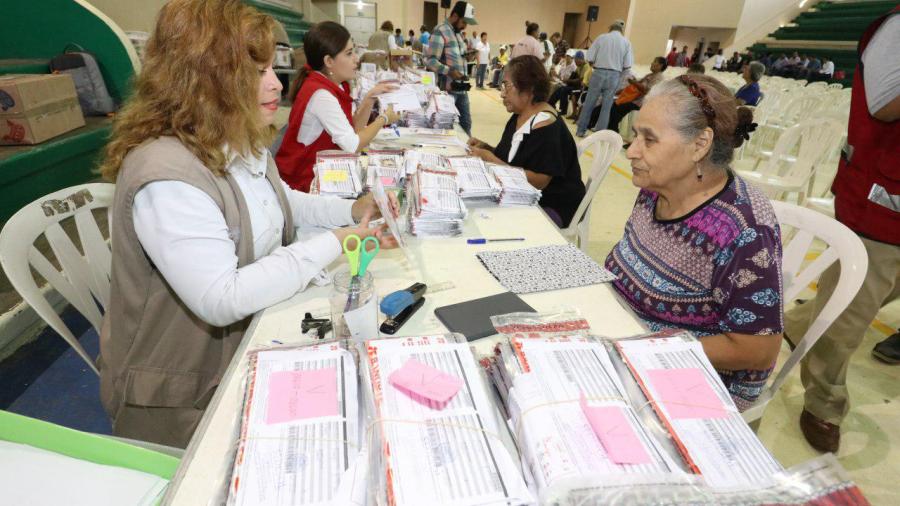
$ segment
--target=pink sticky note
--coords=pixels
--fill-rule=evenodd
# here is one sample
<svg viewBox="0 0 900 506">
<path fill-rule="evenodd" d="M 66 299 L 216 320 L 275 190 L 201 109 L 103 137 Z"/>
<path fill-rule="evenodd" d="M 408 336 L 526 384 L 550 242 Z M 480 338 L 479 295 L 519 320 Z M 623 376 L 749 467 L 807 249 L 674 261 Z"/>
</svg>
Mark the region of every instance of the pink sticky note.
<svg viewBox="0 0 900 506">
<path fill-rule="evenodd" d="M 634 430 L 622 408 L 618 406 L 589 406 L 586 399 L 582 393 L 580 403 L 581 407 L 593 431 L 600 441 L 608 456 L 616 464 L 643 464 L 652 462 L 650 456 Z"/>
<path fill-rule="evenodd" d="M 387 186 L 393 186 L 395 183 L 394 178 L 387 176 L 381 176 L 380 179 L 382 185 Z"/>
<path fill-rule="evenodd" d="M 456 394 L 462 386 L 462 379 L 444 372 L 414 359 L 410 358 L 403 366 L 392 373 L 389 377 L 390 384 L 415 400 L 436 409 L 443 409 Z"/>
<path fill-rule="evenodd" d="M 313 418 L 338 415 L 337 380 L 335 366 L 316 370 L 296 371 L 278 371 L 270 373 L 266 424 L 281 423 L 301 419 Z"/>
<path fill-rule="evenodd" d="M 651 369 L 646 371 L 651 383 L 658 394 L 667 411 L 673 419 L 726 418 L 730 413 L 708 382 L 704 372 L 697 368 L 681 368 L 679 369 Z"/>
</svg>

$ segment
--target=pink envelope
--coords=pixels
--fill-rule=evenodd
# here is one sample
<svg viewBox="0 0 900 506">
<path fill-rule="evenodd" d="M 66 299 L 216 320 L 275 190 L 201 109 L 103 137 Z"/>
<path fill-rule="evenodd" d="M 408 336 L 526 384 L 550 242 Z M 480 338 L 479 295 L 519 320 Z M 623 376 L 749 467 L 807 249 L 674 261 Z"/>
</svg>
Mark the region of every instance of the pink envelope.
<svg viewBox="0 0 900 506">
<path fill-rule="evenodd" d="M 461 388 L 463 383 L 461 379 L 418 361 L 410 357 L 403 366 L 392 373 L 388 378 L 391 385 L 418 402 L 436 409 L 443 409 Z"/>
<path fill-rule="evenodd" d="M 270 373 L 266 424 L 282 423 L 301 419 L 314 418 L 338 415 L 337 374 L 335 367 L 301 371 L 278 371 Z"/>
<path fill-rule="evenodd" d="M 665 405 L 666 410 L 673 419 L 725 418 L 729 416 L 729 411 L 712 388 L 702 370 L 695 368 L 682 368 L 680 369 L 651 369 L 646 371 L 650 382 L 660 397 L 659 401 Z"/>
<path fill-rule="evenodd" d="M 618 464 L 643 464 L 652 462 L 650 456 L 631 425 L 625 412 L 620 406 L 589 406 L 583 393 L 581 396 L 580 405 L 594 433 L 598 437 L 610 460 Z"/>
</svg>

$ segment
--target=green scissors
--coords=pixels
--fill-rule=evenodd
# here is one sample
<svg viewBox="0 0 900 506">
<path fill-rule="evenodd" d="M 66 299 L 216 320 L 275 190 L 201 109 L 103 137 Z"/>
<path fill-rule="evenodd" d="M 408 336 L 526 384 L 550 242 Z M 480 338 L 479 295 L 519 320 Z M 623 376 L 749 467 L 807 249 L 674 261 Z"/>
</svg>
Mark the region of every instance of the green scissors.
<svg viewBox="0 0 900 506">
<path fill-rule="evenodd" d="M 355 234 L 349 234 L 343 241 L 343 248 L 348 260 L 351 275 L 355 277 L 365 275 L 367 268 L 376 255 L 380 250 L 380 245 L 377 238 L 370 236 L 361 240 L 359 236 Z M 375 245 L 369 252 L 366 245 L 370 242 Z M 355 240 L 355 244 L 352 248 L 347 244 L 351 240 Z"/>
</svg>

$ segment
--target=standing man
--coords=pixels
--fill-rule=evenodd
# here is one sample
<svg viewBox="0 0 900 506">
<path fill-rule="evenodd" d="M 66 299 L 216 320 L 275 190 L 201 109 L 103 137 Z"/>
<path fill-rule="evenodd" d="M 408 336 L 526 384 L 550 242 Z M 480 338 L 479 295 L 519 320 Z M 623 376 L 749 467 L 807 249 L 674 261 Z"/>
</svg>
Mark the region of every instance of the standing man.
<svg viewBox="0 0 900 506">
<path fill-rule="evenodd" d="M 467 81 L 466 72 L 466 42 L 459 34 L 469 25 L 476 25 L 473 5 L 464 1 L 458 1 L 453 7 L 449 16 L 446 20 L 435 28 L 429 42 L 429 53 L 426 63 L 427 68 L 439 76 L 439 86 L 450 93 L 454 98 L 456 106 L 460 114 L 460 125 L 467 134 L 471 136 L 471 129 L 472 125 L 468 92 L 471 86 Z"/>
<path fill-rule="evenodd" d="M 677 55 L 676 66 L 681 67 L 686 67 L 690 65 L 690 58 L 687 53 L 688 53 L 688 46 L 684 45 L 682 51 Z"/>
<path fill-rule="evenodd" d="M 616 20 L 609 28 L 609 32 L 598 37 L 587 52 L 586 59 L 594 68 L 578 121 L 576 137 L 585 137 L 594 108 L 599 98 L 601 110 L 597 123 L 593 128 L 595 132 L 606 128 L 614 97 L 617 88 L 623 71 L 631 68 L 633 64 L 633 56 L 631 44 L 623 35 L 624 21 Z"/>
<path fill-rule="evenodd" d="M 484 89 L 484 84 L 487 68 L 490 62 L 490 45 L 487 40 L 487 32 L 482 32 L 478 43 L 476 47 L 477 53 L 476 86 L 480 89 Z"/>
<path fill-rule="evenodd" d="M 423 47 L 427 47 L 429 45 L 430 35 L 431 35 L 425 25 L 420 26 L 420 35 L 419 40 Z"/>
<path fill-rule="evenodd" d="M 538 23 L 526 23 L 526 35 L 515 44 L 511 50 L 510 59 L 513 59 L 519 56 L 526 55 L 533 55 L 543 62 L 544 54 L 542 46 L 539 40 L 540 29 Z"/>
<path fill-rule="evenodd" d="M 858 44 L 858 59 L 852 90 L 847 140 L 833 185 L 836 218 L 859 236 L 867 251 L 868 269 L 862 286 L 851 303 L 834 321 L 804 358 L 800 378 L 805 388 L 804 408 L 799 423 L 804 436 L 813 448 L 823 452 L 837 452 L 840 444 L 840 425 L 850 408 L 846 377 L 851 356 L 861 343 L 866 331 L 881 307 L 900 298 L 900 58 L 900 5 L 888 14 L 874 21 L 863 34 Z M 786 314 L 786 335 L 798 341 L 833 293 L 839 277 L 840 266 L 836 263 L 823 273 L 818 283 L 818 294 L 814 301 L 800 306 Z M 900 332 L 877 344 L 872 352 L 878 359 L 895 364 L 900 363 Z"/>
</svg>

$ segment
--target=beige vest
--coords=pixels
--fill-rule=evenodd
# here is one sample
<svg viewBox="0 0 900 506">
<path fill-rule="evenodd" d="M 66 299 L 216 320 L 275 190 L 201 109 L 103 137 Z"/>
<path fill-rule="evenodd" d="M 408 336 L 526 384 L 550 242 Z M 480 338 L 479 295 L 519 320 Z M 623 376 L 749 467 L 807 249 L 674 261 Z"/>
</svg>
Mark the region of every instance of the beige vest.
<svg viewBox="0 0 900 506">
<path fill-rule="evenodd" d="M 205 192 L 216 202 L 224 217 L 241 267 L 254 261 L 253 238 L 247 205 L 233 176 L 217 177 L 174 137 L 162 137 L 145 142 L 131 151 L 124 160 L 117 180 L 112 211 L 111 236 L 112 250 L 111 301 L 104 318 L 100 339 L 101 401 L 112 419 L 114 434 L 180 447 L 186 446 L 237 348 L 250 318 L 225 327 L 215 327 L 202 321 L 185 306 L 144 252 L 133 226 L 132 208 L 135 194 L 149 182 L 165 180 L 185 182 Z M 294 241 L 292 215 L 274 162 L 270 155 L 266 175 L 275 190 L 284 215 L 283 245 Z"/>
</svg>

